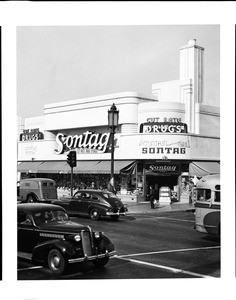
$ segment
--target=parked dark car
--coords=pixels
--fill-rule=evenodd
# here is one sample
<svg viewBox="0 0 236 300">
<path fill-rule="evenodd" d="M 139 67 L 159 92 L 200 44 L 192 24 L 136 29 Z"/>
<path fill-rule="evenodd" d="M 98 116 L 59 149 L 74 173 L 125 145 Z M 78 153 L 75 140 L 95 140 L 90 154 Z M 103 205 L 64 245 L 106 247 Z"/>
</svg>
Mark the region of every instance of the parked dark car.
<svg viewBox="0 0 236 300">
<path fill-rule="evenodd" d="M 47 265 L 54 274 L 62 274 L 70 264 L 91 261 L 98 267 L 102 267 L 108 263 L 109 257 L 115 254 L 114 246 L 108 237 L 104 233 L 92 230 L 91 227 L 79 224 L 70 220 L 65 210 L 61 207 L 56 205 L 41 203 L 22 203 L 17 205 L 18 245 L 18 257 L 32 260 Z"/>
<path fill-rule="evenodd" d="M 99 190 L 95 190 L 91 189 L 92 190 L 83 189 L 85 190 L 80 190 L 75 193 L 74 196 L 66 197 L 61 198 L 61 200 L 54 201 L 51 203 L 59 205 L 66 209 L 69 214 L 73 214 L 88 215 L 91 219 L 98 220 L 102 216 L 110 216 L 113 220 L 117 220 L 120 215 L 126 215 L 128 210 L 123 204 L 121 200 L 114 194 L 108 191 Z"/>
</svg>

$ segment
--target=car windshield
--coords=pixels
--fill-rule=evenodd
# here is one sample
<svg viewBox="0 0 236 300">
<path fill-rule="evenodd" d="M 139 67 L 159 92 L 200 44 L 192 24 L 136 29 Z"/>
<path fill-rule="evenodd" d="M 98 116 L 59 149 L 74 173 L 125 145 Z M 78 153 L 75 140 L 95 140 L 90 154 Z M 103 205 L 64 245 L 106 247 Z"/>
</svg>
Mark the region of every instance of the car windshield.
<svg viewBox="0 0 236 300">
<path fill-rule="evenodd" d="M 51 210 L 47 210 L 49 211 L 38 212 L 34 213 L 33 216 L 34 221 L 37 226 L 49 223 L 67 223 L 69 220 L 68 214 L 63 211 L 57 210 L 59 211 Z"/>
</svg>

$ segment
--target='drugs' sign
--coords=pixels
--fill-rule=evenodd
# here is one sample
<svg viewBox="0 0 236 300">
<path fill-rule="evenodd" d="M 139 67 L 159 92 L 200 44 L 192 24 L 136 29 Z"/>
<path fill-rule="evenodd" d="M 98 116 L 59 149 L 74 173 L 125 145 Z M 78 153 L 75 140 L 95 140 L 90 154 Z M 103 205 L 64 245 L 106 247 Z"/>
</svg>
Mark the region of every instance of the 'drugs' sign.
<svg viewBox="0 0 236 300">
<path fill-rule="evenodd" d="M 183 123 L 175 123 L 157 122 L 153 123 L 147 122 L 146 123 L 142 123 L 140 126 L 140 133 L 187 133 L 187 124 Z"/>
<path fill-rule="evenodd" d="M 22 131 L 24 132 L 20 134 L 20 141 L 35 141 L 44 139 L 44 137 L 43 133 L 39 131 L 39 128 L 34 128 L 36 129 L 26 129 Z"/>
</svg>

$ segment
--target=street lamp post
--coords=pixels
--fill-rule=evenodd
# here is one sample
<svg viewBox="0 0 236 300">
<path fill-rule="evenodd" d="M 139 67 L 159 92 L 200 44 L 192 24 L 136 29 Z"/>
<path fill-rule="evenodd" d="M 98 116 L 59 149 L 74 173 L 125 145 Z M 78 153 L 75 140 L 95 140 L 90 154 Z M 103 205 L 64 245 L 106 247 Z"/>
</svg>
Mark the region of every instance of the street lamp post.
<svg viewBox="0 0 236 300">
<path fill-rule="evenodd" d="M 119 113 L 114 103 L 113 104 L 109 110 L 108 111 L 108 125 L 110 129 L 111 135 L 111 171 L 110 182 L 109 187 L 111 192 L 114 192 L 115 188 L 114 175 L 114 137 L 115 131 L 118 125 Z"/>
</svg>

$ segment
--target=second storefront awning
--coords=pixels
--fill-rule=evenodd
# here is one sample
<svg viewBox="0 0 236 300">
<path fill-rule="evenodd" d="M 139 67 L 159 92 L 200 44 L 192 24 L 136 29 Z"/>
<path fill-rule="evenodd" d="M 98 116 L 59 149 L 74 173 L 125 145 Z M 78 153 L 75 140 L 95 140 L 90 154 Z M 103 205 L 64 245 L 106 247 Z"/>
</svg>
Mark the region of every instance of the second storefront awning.
<svg viewBox="0 0 236 300">
<path fill-rule="evenodd" d="M 198 161 L 194 161 L 190 163 L 189 168 L 189 175 L 193 176 L 196 175 L 197 177 L 201 177 L 206 175 L 215 174 L 219 174 L 220 172 L 220 163 L 218 162 L 208 162 Z"/>
<path fill-rule="evenodd" d="M 77 165 L 74 169 L 75 174 L 76 173 L 93 174 L 110 174 L 111 172 L 111 161 L 77 161 Z M 119 174 L 121 169 L 122 169 L 133 162 L 134 161 L 114 161 L 114 172 L 115 174 Z"/>
</svg>

